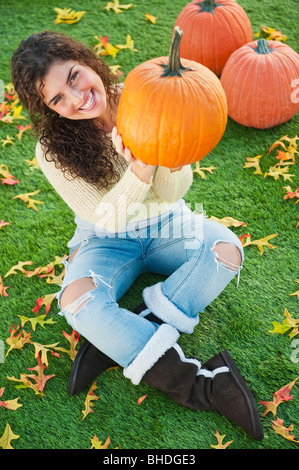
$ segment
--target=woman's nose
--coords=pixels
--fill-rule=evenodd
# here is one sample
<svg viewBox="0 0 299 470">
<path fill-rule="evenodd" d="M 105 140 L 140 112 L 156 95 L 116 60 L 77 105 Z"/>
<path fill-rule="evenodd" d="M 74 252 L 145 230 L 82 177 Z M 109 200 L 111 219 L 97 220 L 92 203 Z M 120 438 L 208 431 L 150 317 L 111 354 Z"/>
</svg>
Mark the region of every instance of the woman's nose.
<svg viewBox="0 0 299 470">
<path fill-rule="evenodd" d="M 84 92 L 74 88 L 70 88 L 69 91 L 69 99 L 71 103 L 75 110 L 78 109 L 78 108 L 83 101 L 84 96 Z"/>
</svg>

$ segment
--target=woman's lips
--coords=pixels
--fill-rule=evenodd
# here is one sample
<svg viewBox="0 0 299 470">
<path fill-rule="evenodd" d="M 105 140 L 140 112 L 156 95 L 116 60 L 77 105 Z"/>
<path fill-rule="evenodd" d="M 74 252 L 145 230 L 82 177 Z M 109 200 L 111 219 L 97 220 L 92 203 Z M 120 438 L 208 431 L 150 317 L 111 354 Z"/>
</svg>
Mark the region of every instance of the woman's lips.
<svg viewBox="0 0 299 470">
<path fill-rule="evenodd" d="M 86 97 L 86 98 L 82 105 L 78 110 L 83 111 L 88 111 L 92 110 L 96 103 L 95 95 L 94 94 L 93 90 L 90 90 L 90 91 Z"/>
</svg>

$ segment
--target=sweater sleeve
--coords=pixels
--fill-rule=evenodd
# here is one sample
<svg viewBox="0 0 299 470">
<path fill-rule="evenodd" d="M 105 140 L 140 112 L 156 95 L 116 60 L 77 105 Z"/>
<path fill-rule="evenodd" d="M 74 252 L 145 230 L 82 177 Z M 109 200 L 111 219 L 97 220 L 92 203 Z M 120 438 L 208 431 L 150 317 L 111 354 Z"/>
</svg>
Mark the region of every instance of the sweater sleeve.
<svg viewBox="0 0 299 470">
<path fill-rule="evenodd" d="M 129 165 L 123 160 L 120 161 L 123 166 L 123 174 L 120 179 L 114 186 L 106 188 L 98 188 L 94 185 L 88 183 L 81 178 L 68 178 L 68 175 L 55 166 L 55 162 L 49 162 L 45 159 L 44 152 L 39 141 L 36 147 L 36 157 L 40 167 L 46 177 L 52 186 L 76 215 L 83 220 L 87 221 L 105 230 L 112 232 L 118 231 L 126 225 L 130 220 L 132 213 L 131 207 L 140 204 L 144 199 L 150 188 L 151 189 L 153 177 L 149 183 L 142 182 L 131 170 L 131 165 Z"/>
<path fill-rule="evenodd" d="M 193 179 L 193 174 L 192 170 L 191 165 L 183 166 L 181 170 L 171 172 L 169 168 L 163 167 L 158 167 L 153 181 L 153 189 L 158 196 L 162 199 L 168 202 L 175 202 L 185 195 L 192 183 Z"/>
</svg>

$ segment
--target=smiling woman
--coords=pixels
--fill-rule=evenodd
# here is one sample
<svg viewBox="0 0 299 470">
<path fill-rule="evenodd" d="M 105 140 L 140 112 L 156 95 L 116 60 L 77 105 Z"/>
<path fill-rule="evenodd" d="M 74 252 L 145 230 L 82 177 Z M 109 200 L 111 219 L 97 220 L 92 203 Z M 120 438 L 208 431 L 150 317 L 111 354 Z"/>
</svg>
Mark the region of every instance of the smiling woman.
<svg viewBox="0 0 299 470">
<path fill-rule="evenodd" d="M 77 228 L 73 238 L 69 241 L 70 255 L 65 261 L 65 274 L 58 298 L 61 313 L 72 328 L 85 338 L 73 364 L 68 390 L 71 395 L 80 393 L 105 369 L 117 364 L 123 367 L 123 375 L 136 385 L 142 380 L 164 392 L 181 405 L 199 410 L 217 410 L 235 422 L 256 439 L 263 439 L 263 432 L 252 394 L 228 352 L 222 351 L 203 364 L 196 358 L 187 359 L 177 341 L 181 332 L 191 334 L 199 321 L 199 315 L 241 271 L 243 260 L 242 244 L 234 233 L 222 225 L 207 219 L 186 207 L 183 198 L 192 183 L 192 170 L 189 164 L 176 169 L 167 168 L 157 165 L 141 164 L 123 144 L 121 136 L 115 127 L 116 118 L 122 87 L 115 84 L 108 67 L 84 46 L 71 39 L 55 33 L 45 32 L 33 36 L 22 42 L 12 59 L 12 75 L 16 91 L 24 105 L 28 107 L 35 129 L 39 134 L 36 157 L 44 174 L 76 215 Z M 164 281 L 146 287 L 142 292 L 143 302 L 132 311 L 120 307 L 118 302 L 140 275 L 146 272 L 154 272 L 167 277 Z M 132 125 L 140 125 L 137 119 Z M 74 179 L 69 179 L 70 170 Z"/>
</svg>

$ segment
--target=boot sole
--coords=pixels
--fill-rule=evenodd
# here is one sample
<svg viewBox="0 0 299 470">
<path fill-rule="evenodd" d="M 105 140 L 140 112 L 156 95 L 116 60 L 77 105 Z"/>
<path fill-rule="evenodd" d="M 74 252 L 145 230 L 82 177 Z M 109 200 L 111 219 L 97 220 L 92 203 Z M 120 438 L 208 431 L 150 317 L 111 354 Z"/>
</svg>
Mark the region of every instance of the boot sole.
<svg viewBox="0 0 299 470">
<path fill-rule="evenodd" d="M 259 440 L 263 440 L 264 435 L 260 419 L 253 396 L 244 379 L 240 373 L 235 363 L 230 355 L 227 351 L 221 351 L 220 354 L 222 358 L 229 368 L 232 376 L 235 381 L 239 387 L 242 391 L 247 402 L 251 417 L 255 439 Z"/>
</svg>

